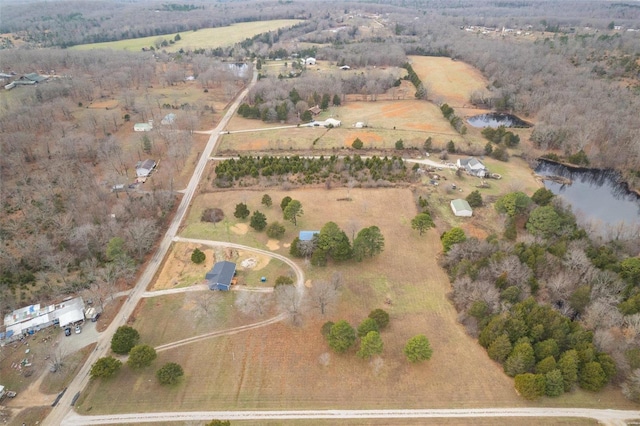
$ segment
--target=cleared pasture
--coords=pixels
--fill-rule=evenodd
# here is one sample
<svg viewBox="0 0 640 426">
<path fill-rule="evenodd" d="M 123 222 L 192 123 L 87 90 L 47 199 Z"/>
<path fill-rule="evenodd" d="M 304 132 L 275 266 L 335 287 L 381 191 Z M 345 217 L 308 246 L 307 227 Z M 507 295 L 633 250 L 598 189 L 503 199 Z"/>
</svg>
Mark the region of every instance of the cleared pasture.
<svg viewBox="0 0 640 426">
<path fill-rule="evenodd" d="M 363 141 L 365 149 L 393 149 L 397 140 L 402 139 L 405 147 L 421 147 L 427 138 L 431 136 L 434 148 L 443 148 L 450 139 L 459 145 L 464 140 L 443 117 L 438 107 L 428 102 L 413 100 L 398 101 L 350 102 L 340 107 L 333 107 L 319 115 L 316 119 L 323 120 L 332 117 L 343 122 L 340 127 L 329 129 L 322 127 L 292 127 L 282 128 L 278 125 L 266 124 L 259 120 L 251 120 L 235 117 L 227 129 L 233 132 L 223 136 L 219 149 L 221 153 L 238 151 L 299 150 L 350 148 L 355 139 L 359 138 Z M 362 128 L 354 128 L 359 121 L 368 127 Z M 243 129 L 243 132 L 232 133 Z"/>
<path fill-rule="evenodd" d="M 279 20 L 239 23 L 224 27 L 210 28 L 178 33 L 182 39 L 161 49 L 171 52 L 181 50 L 191 50 L 201 48 L 208 49 L 232 45 L 258 34 L 293 26 L 303 21 L 291 19 L 289 20 Z M 157 41 L 174 40 L 176 33 L 164 35 L 122 40 L 111 42 L 96 43 L 79 45 L 69 48 L 78 50 L 103 49 L 137 51 L 154 46 Z"/>
<path fill-rule="evenodd" d="M 287 233 L 283 241 L 291 241 L 299 229 L 318 229 L 329 220 L 334 221 L 351 235 L 350 228 L 378 225 L 386 239 L 385 251 L 375 259 L 363 262 L 333 264 L 325 268 L 305 267 L 307 276 L 312 280 L 327 278 L 335 271 L 342 272 L 344 283 L 341 299 L 329 315 L 322 317 L 313 309 L 307 310 L 301 328 L 285 322 L 234 335 L 221 337 L 161 352 L 153 367 L 134 374 L 124 371 L 113 380 L 91 382 L 80 408 L 80 413 L 93 413 L 165 410 L 356 408 L 522 406 L 533 405 L 514 394 L 513 383 L 456 321 L 457 314 L 446 297 L 450 287 L 447 275 L 436 263 L 441 249 L 438 231 L 432 230 L 422 237 L 409 226 L 416 212 L 411 189 L 350 189 L 351 202 L 339 202 L 348 192 L 344 189 L 305 189 L 294 192 L 278 191 L 230 191 L 202 194 L 194 201 L 183 236 L 203 230 L 199 218 L 203 207 L 223 208 L 229 225 L 209 228 L 209 237 L 244 243 L 252 233 L 256 241 L 266 245 L 266 237 L 263 233 L 225 231 L 236 226 L 230 216 L 237 201 L 246 202 L 251 210 L 258 208 L 263 192 L 269 193 L 274 201 L 274 207 L 262 209 L 270 220 L 282 220 L 278 202 L 285 194 L 301 201 L 305 213 L 297 228 L 287 223 Z M 185 295 L 144 300 L 134 323 L 147 343 L 165 343 L 198 334 L 214 327 L 225 328 L 249 322 L 233 308 L 234 292 L 223 294 L 219 310 L 208 320 L 196 319 L 186 307 Z M 320 327 L 327 320 L 346 319 L 356 327 L 373 308 L 387 309 L 391 316 L 390 328 L 381 332 L 385 347 L 380 362 L 374 363 L 355 357 L 355 348 L 344 355 L 332 354 L 320 333 Z M 538 404 L 621 407 L 628 406 L 619 392 L 610 389 L 598 394 L 575 392 L 556 400 L 543 400 Z M 413 366 L 405 360 L 402 349 L 407 339 L 418 333 L 427 334 L 434 350 L 432 360 Z M 187 373 L 179 386 L 168 388 L 160 387 L 153 376 L 155 369 L 169 361 L 179 362 Z M 327 366 L 320 362 L 318 357 L 327 351 L 330 357 Z M 124 396 L 121 391 L 123 387 L 135 390 Z M 278 252 L 287 251 L 283 243 Z"/>
<path fill-rule="evenodd" d="M 469 98 L 472 92 L 476 90 L 484 90 L 488 83 L 485 77 L 475 68 L 461 61 L 455 61 L 446 57 L 409 56 L 410 62 L 414 70 L 421 79 L 431 90 L 430 99 L 440 99 L 455 108 L 460 108 L 466 105 L 470 106 Z"/>
</svg>

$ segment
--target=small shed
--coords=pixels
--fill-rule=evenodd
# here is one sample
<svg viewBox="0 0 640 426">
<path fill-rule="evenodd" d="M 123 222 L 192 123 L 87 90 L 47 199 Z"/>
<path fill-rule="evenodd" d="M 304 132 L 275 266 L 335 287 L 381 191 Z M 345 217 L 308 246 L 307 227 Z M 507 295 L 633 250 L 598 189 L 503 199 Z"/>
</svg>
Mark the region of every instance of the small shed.
<svg viewBox="0 0 640 426">
<path fill-rule="evenodd" d="M 214 264 L 213 268 L 205 275 L 209 289 L 212 290 L 229 291 L 236 269 L 236 264 L 228 261 L 222 261 Z"/>
<path fill-rule="evenodd" d="M 349 67 L 351 66 L 345 65 L 342 66 L 338 69 L 343 70 L 348 70 L 352 69 Z"/>
<path fill-rule="evenodd" d="M 173 113 L 169 113 L 161 120 L 161 124 L 164 125 L 169 125 L 174 124 L 176 118 L 176 114 Z"/>
<path fill-rule="evenodd" d="M 134 126 L 134 131 L 139 132 L 147 132 L 152 130 L 153 128 L 153 122 L 154 121 L 150 120 L 146 123 L 135 123 Z"/>
<path fill-rule="evenodd" d="M 316 59 L 312 57 L 308 57 L 310 58 L 306 58 L 304 62 L 305 62 L 305 65 L 315 65 L 316 63 Z"/>
<path fill-rule="evenodd" d="M 300 231 L 299 234 L 299 240 L 302 241 L 309 241 L 313 240 L 314 236 L 319 234 L 321 232 L 319 231 Z"/>
<path fill-rule="evenodd" d="M 471 207 L 467 201 L 463 199 L 456 199 L 451 201 L 450 205 L 453 212 L 455 216 L 462 217 L 471 217 L 473 212 Z"/>
<path fill-rule="evenodd" d="M 154 160 L 148 159 L 143 162 L 139 162 L 136 166 L 136 174 L 138 178 L 141 178 L 148 177 L 155 168 L 156 167 L 156 163 Z"/>
</svg>

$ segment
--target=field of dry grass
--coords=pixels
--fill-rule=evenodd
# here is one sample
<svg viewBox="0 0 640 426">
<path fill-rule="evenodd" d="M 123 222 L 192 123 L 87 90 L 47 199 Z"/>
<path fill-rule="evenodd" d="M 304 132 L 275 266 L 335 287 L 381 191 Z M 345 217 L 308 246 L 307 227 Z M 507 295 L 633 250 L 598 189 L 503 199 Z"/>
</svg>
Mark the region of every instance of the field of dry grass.
<svg viewBox="0 0 640 426">
<path fill-rule="evenodd" d="M 445 296 L 449 288 L 447 275 L 436 263 L 441 248 L 438 231 L 432 230 L 422 237 L 410 228 L 410 220 L 416 212 L 411 191 L 407 189 L 350 190 L 351 202 L 336 202 L 346 194 L 347 189 L 307 189 L 294 192 L 267 191 L 276 205 L 284 194 L 301 200 L 305 213 L 297 229 L 288 224 L 285 241 L 293 239 L 298 229 L 317 229 L 331 219 L 347 230 L 355 219 L 360 227 L 377 224 L 386 238 L 385 250 L 378 258 L 361 263 L 334 264 L 326 268 L 306 267 L 306 273 L 312 280 L 324 278 L 336 270 L 343 274 L 345 284 L 340 302 L 326 318 L 311 310 L 306 314 L 302 328 L 282 323 L 236 335 L 222 337 L 162 352 L 154 365 L 158 367 L 167 361 L 178 361 L 186 371 L 184 381 L 175 388 L 162 388 L 155 383 L 153 367 L 136 374 L 121 374 L 113 381 L 91 383 L 80 412 L 100 413 L 109 411 L 154 410 L 161 406 L 163 410 L 344 408 L 524 406 L 530 404 L 515 395 L 513 383 L 456 321 L 456 312 Z M 158 344 L 204 332 L 212 326 L 223 328 L 241 324 L 248 320 L 236 314 L 232 306 L 234 293 L 222 294 L 219 311 L 208 321 L 196 320 L 189 310 L 188 296 L 170 296 L 145 300 L 134 324 L 148 343 Z M 329 350 L 319 331 L 325 321 L 345 318 L 356 326 L 372 309 L 383 307 L 391 313 L 391 326 L 381 334 L 386 348 L 378 365 L 358 359 L 353 350 L 343 356 L 331 353 L 329 365 L 322 365 L 317 358 Z M 219 206 L 228 216 L 236 202 L 243 200 L 252 210 L 258 208 L 262 192 L 237 192 L 208 193 L 196 199 L 183 236 L 200 231 L 199 210 L 205 206 Z M 433 359 L 421 365 L 409 365 L 401 351 L 408 338 L 419 333 L 427 334 L 434 349 Z M 610 406 L 625 405 L 617 391 L 595 394 L 577 392 L 557 400 L 541 402 L 562 405 L 570 398 L 572 404 L 595 406 L 606 403 Z M 219 224 L 204 238 L 229 239 L 235 242 L 265 241 L 266 237 L 250 231 L 245 234 L 228 232 Z M 280 219 L 279 207 L 266 210 L 269 220 Z M 135 389 L 134 397 L 120 395 L 123 387 Z M 384 299 L 391 299 L 392 305 L 384 305 Z M 229 219 L 229 228 L 236 221 Z"/>
<path fill-rule="evenodd" d="M 291 20 L 279 20 L 239 23 L 224 27 L 202 29 L 194 31 L 180 32 L 181 39 L 163 49 L 169 52 L 174 52 L 180 49 L 189 50 L 200 48 L 208 49 L 235 44 L 255 35 L 295 25 L 302 21 L 293 19 Z M 75 50 L 106 49 L 137 51 L 154 45 L 159 40 L 174 40 L 176 33 L 161 36 L 154 36 L 110 42 L 77 45 L 70 48 Z"/>
<path fill-rule="evenodd" d="M 440 99 L 455 108 L 462 107 L 469 104 L 469 99 L 472 92 L 476 90 L 481 90 L 485 89 L 488 83 L 480 71 L 469 65 L 460 61 L 454 61 L 446 57 L 410 56 L 409 59 L 414 70 L 425 84 L 426 83 L 431 89 L 430 99 Z"/>
<path fill-rule="evenodd" d="M 265 129 L 252 132 L 231 133 L 223 136 L 220 146 L 220 152 L 303 150 L 349 148 L 355 139 L 359 138 L 363 141 L 365 149 L 393 149 L 397 140 L 403 139 L 405 147 L 421 147 L 428 137 L 432 138 L 434 148 L 443 148 L 450 139 L 460 145 L 463 139 L 442 116 L 438 107 L 428 102 L 412 100 L 365 102 L 359 101 L 349 102 L 340 107 L 333 107 L 318 116 L 318 121 L 331 117 L 342 121 L 342 126 L 334 129 L 300 127 L 302 128 L 268 129 L 279 125 L 268 125 L 258 120 L 250 120 L 236 117 L 227 128 L 231 131 L 253 129 Z M 353 128 L 356 122 L 363 122 L 367 128 Z"/>
</svg>

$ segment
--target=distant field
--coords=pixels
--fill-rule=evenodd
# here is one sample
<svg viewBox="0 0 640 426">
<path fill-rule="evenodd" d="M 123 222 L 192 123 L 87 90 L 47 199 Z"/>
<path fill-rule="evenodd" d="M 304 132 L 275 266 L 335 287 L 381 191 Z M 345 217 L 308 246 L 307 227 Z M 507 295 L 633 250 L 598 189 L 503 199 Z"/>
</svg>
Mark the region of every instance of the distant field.
<svg viewBox="0 0 640 426">
<path fill-rule="evenodd" d="M 430 98 L 433 99 L 439 98 L 448 103 L 454 108 L 469 104 L 469 98 L 471 93 L 476 90 L 481 90 L 485 89 L 488 83 L 480 71 L 470 65 L 460 61 L 454 61 L 450 58 L 442 57 L 410 56 L 409 58 L 413 68 L 420 78 L 431 90 Z"/>
<path fill-rule="evenodd" d="M 202 29 L 194 31 L 180 32 L 181 40 L 162 49 L 171 52 L 181 49 L 188 50 L 199 48 L 207 49 L 231 45 L 240 42 L 257 34 L 292 26 L 303 21 L 299 20 L 275 20 L 271 21 L 264 21 L 240 23 L 225 27 Z M 176 34 L 171 34 L 110 42 L 87 44 L 74 46 L 70 49 L 84 50 L 91 49 L 106 49 L 136 51 L 152 46 L 159 40 L 173 40 Z"/>
<path fill-rule="evenodd" d="M 265 129 L 255 132 L 224 134 L 220 148 L 220 152 L 231 151 L 326 149 L 350 147 L 356 138 L 360 138 L 364 144 L 364 148 L 394 148 L 396 140 L 403 139 L 405 147 L 421 147 L 428 137 L 432 137 L 434 148 L 438 147 L 443 148 L 450 139 L 459 144 L 463 139 L 443 117 L 438 107 L 430 102 L 411 100 L 365 102 L 359 101 L 349 102 L 340 107 L 333 107 L 319 115 L 316 119 L 321 120 L 332 117 L 342 121 L 342 126 L 329 130 L 323 127 L 315 128 L 308 127 L 266 130 L 274 125 L 264 123 L 259 120 L 251 120 L 235 117 L 228 126 L 228 130 Z M 356 122 L 363 122 L 368 128 L 354 128 Z"/>
</svg>

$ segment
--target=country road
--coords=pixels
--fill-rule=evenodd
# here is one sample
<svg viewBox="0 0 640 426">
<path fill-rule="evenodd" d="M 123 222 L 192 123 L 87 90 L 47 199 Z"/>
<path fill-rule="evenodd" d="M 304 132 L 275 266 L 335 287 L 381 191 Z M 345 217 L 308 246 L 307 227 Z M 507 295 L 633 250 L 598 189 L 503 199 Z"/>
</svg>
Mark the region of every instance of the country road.
<svg viewBox="0 0 640 426">
<path fill-rule="evenodd" d="M 474 409 L 412 409 L 348 410 L 302 410 L 280 411 L 215 411 L 148 413 L 111 415 L 80 416 L 72 412 L 66 417 L 63 424 L 68 426 L 165 422 L 182 422 L 209 421 L 213 419 L 237 421 L 248 420 L 260 421 L 275 420 L 326 419 L 330 420 L 335 419 L 337 424 L 340 419 L 404 419 L 449 418 L 466 418 L 470 419 L 483 418 L 511 417 L 518 418 L 526 417 L 545 418 L 575 418 L 594 419 L 605 425 L 625 425 L 627 420 L 640 419 L 640 411 L 572 408 L 476 408 Z"/>
<path fill-rule="evenodd" d="M 58 426 L 62 424 L 62 420 L 71 410 L 71 399 L 88 385 L 89 377 L 90 367 L 101 357 L 105 356 L 109 351 L 111 338 L 119 326 L 124 325 L 134 310 L 159 268 L 169 249 L 173 239 L 176 235 L 190 205 L 208 163 L 209 157 L 214 151 L 219 141 L 219 136 L 226 127 L 238 108 L 240 104 L 257 81 L 257 73 L 254 73 L 251 83 L 239 94 L 217 126 L 212 130 L 208 141 L 201 155 L 175 214 L 155 253 L 149 261 L 145 269 L 117 316 L 106 330 L 100 334 L 95 351 L 90 354 L 85 363 L 68 386 L 67 391 L 43 422 L 45 426 Z"/>
</svg>

